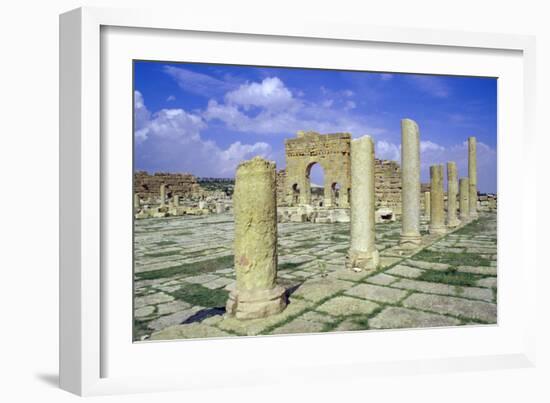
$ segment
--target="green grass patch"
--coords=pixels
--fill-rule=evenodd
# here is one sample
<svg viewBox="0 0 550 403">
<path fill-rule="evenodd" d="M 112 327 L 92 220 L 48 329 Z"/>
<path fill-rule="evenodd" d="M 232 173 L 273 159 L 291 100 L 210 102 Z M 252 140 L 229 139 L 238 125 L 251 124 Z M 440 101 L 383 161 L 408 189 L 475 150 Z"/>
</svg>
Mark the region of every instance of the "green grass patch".
<svg viewBox="0 0 550 403">
<path fill-rule="evenodd" d="M 475 274 L 459 272 L 453 269 L 449 269 L 451 270 L 442 271 L 428 270 L 422 273 L 423 274 L 415 279 L 419 280 L 458 286 L 475 286 L 477 281 L 483 278 L 484 276 Z"/>
<path fill-rule="evenodd" d="M 278 270 L 291 270 L 297 268 L 297 267 L 306 263 L 308 263 L 309 262 L 304 262 L 296 263 L 292 262 L 288 262 L 286 263 L 285 263 L 278 265 Z"/>
<path fill-rule="evenodd" d="M 165 246 L 176 245 L 177 243 L 177 242 L 169 240 L 164 240 L 166 241 L 160 241 L 155 244 L 158 246 Z"/>
<path fill-rule="evenodd" d="M 431 251 L 426 249 L 411 257 L 415 260 L 420 260 L 430 262 L 448 264 L 454 266 L 490 266 L 490 260 L 483 258 L 480 254 L 463 252 L 459 253 L 441 252 Z"/>
<path fill-rule="evenodd" d="M 155 270 L 144 272 L 134 274 L 138 280 L 150 279 L 167 278 L 183 274 L 190 275 L 209 273 L 217 270 L 226 268 L 234 263 L 234 255 L 230 255 L 201 261 L 193 263 L 186 263 L 176 266 L 164 269 Z"/>
<path fill-rule="evenodd" d="M 177 299 L 182 300 L 191 304 L 202 306 L 207 308 L 224 307 L 227 301 L 229 292 L 223 289 L 215 289 L 213 290 L 205 287 L 199 284 L 186 284 L 170 294 Z"/>
<path fill-rule="evenodd" d="M 177 255 L 181 254 L 179 250 L 172 250 L 170 251 L 159 252 L 153 253 L 148 253 L 144 254 L 144 256 L 149 257 L 154 257 L 152 258 L 160 257 L 164 257 Z"/>
</svg>

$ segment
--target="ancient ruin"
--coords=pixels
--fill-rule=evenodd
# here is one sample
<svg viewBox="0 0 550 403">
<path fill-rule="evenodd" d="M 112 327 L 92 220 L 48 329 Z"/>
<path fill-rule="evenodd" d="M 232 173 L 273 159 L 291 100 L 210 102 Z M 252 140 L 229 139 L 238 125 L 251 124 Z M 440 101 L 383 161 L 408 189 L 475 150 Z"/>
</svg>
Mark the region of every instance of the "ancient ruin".
<svg viewBox="0 0 550 403">
<path fill-rule="evenodd" d="M 477 210 L 478 193 L 477 190 L 477 143 L 475 137 L 468 137 L 468 166 L 469 188 L 469 211 L 470 217 L 474 219 L 478 217 Z"/>
<path fill-rule="evenodd" d="M 444 210 L 443 165 L 439 164 L 439 165 L 430 166 L 431 189 L 430 194 L 431 198 L 430 203 L 430 218 L 429 231 L 433 234 L 442 234 L 446 232 Z"/>
<path fill-rule="evenodd" d="M 400 243 L 404 248 L 413 248 L 419 245 L 421 240 L 420 233 L 420 148 L 419 129 L 417 123 L 409 119 L 403 119 L 401 123 L 402 133 L 402 145 L 401 149 L 402 161 L 402 227 Z"/>
<path fill-rule="evenodd" d="M 447 225 L 452 228 L 456 227 L 461 224 L 457 216 L 457 206 L 458 184 L 457 170 L 455 162 L 447 162 Z"/>
<path fill-rule="evenodd" d="M 236 287 L 231 291 L 226 307 L 226 313 L 239 319 L 251 319 L 260 318 L 279 313 L 286 307 L 285 289 L 276 284 L 277 268 L 277 231 L 276 200 L 276 177 L 275 164 L 257 157 L 239 165 L 236 174 L 234 199 L 235 207 L 234 211 L 235 227 L 234 261 L 236 274 Z"/>
<path fill-rule="evenodd" d="M 347 267 L 355 271 L 375 269 L 379 266 L 379 254 L 375 244 L 375 177 L 374 144 L 370 136 L 364 136 L 351 142 L 351 184 L 353 188 L 351 195 L 351 243 L 346 262 Z"/>
</svg>

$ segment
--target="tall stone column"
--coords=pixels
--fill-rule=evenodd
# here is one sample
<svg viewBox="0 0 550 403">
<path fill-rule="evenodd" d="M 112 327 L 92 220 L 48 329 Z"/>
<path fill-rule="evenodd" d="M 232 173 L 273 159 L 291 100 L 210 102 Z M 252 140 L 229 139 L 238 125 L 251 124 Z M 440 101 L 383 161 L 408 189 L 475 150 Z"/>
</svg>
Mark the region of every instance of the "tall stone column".
<svg viewBox="0 0 550 403">
<path fill-rule="evenodd" d="M 400 245 L 404 248 L 413 248 L 420 244 L 421 240 L 420 231 L 420 153 L 419 130 L 418 125 L 412 120 L 404 118 L 401 122 L 402 137 L 401 154 L 402 193 L 402 227 L 400 239 Z"/>
<path fill-rule="evenodd" d="M 429 191 L 425 191 L 427 192 L 424 192 L 424 214 L 426 219 L 428 220 L 430 219 L 431 199 L 431 195 Z"/>
<path fill-rule="evenodd" d="M 469 202 L 469 178 L 461 178 L 459 182 L 459 199 L 460 219 L 464 221 L 470 221 Z"/>
<path fill-rule="evenodd" d="M 160 186 L 160 206 L 163 207 L 165 206 L 165 198 L 166 196 L 165 185 L 163 182 Z"/>
<path fill-rule="evenodd" d="M 379 265 L 379 254 L 375 244 L 375 172 L 374 143 L 369 135 L 351 141 L 351 182 L 352 186 L 351 199 L 351 246 L 348 253 L 346 264 L 349 269 L 358 270 L 376 269 Z"/>
<path fill-rule="evenodd" d="M 477 152 L 476 137 L 468 137 L 468 165 L 469 187 L 469 204 L 470 218 L 474 219 L 478 217 L 477 208 Z"/>
<path fill-rule="evenodd" d="M 179 195 L 174 195 L 173 198 L 173 205 L 176 207 L 180 206 L 180 200 Z"/>
<path fill-rule="evenodd" d="M 444 213 L 444 202 L 443 179 L 443 165 L 435 165 L 430 167 L 431 189 L 430 188 L 431 198 L 431 205 L 430 218 L 429 233 L 441 234 L 446 232 Z"/>
<path fill-rule="evenodd" d="M 456 227 L 460 225 L 460 221 L 457 216 L 457 205 L 458 185 L 457 170 L 455 162 L 447 162 L 447 225 L 452 228 Z"/>
<path fill-rule="evenodd" d="M 226 313 L 239 319 L 249 319 L 266 317 L 281 312 L 286 306 L 285 289 L 276 284 L 277 264 L 277 226 L 276 203 L 276 178 L 275 163 L 263 159 L 258 156 L 250 160 L 241 163 L 237 168 L 233 200 L 235 225 L 234 260 L 237 281 L 236 288 L 230 292 L 226 307 Z"/>
</svg>

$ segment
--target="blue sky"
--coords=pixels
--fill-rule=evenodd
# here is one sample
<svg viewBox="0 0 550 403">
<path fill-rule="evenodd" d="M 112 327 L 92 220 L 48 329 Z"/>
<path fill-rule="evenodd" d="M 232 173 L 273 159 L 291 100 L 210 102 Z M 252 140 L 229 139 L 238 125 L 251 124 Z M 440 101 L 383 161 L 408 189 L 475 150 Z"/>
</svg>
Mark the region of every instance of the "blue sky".
<svg viewBox="0 0 550 403">
<path fill-rule="evenodd" d="M 298 130 L 311 130 L 323 133 L 350 132 L 355 138 L 369 133 L 376 142 L 376 158 L 400 160 L 400 119 L 409 117 L 419 123 L 421 143 L 421 180 L 429 182 L 429 165 L 456 161 L 460 177 L 467 176 L 467 137 L 476 135 L 478 142 L 478 186 L 481 192 L 496 192 L 497 79 L 483 78 L 325 70 L 278 68 L 136 61 L 134 67 L 135 169 L 148 171 L 189 172 L 199 176 L 232 177 L 239 161 L 258 155 L 276 161 L 278 169 L 284 168 L 284 139 L 295 135 Z M 312 181 L 322 184 L 321 171 L 312 172 Z"/>
</svg>

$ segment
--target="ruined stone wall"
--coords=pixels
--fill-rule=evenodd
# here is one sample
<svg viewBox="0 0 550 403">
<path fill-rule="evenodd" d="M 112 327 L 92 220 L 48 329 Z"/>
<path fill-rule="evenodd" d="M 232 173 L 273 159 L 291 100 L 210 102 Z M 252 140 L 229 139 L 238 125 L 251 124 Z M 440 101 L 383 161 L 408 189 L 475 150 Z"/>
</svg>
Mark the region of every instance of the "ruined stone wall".
<svg viewBox="0 0 550 403">
<path fill-rule="evenodd" d="M 300 204 L 310 204 L 311 200 L 310 176 L 311 168 L 316 162 L 323 168 L 324 176 L 324 207 L 336 206 L 349 207 L 349 192 L 351 179 L 350 162 L 350 145 L 351 137 L 350 133 L 321 134 L 314 132 L 303 132 L 299 131 L 296 138 L 285 140 L 286 170 L 286 195 L 284 203 L 290 206 Z"/>
<path fill-rule="evenodd" d="M 166 183 L 166 194 L 168 198 L 174 195 L 182 197 L 199 197 L 203 191 L 197 181 L 196 177 L 187 173 L 174 174 L 176 173 L 156 173 L 151 175 L 144 171 L 139 171 L 134 174 L 134 190 L 142 200 L 152 199 L 153 200 L 159 197 L 161 183 Z"/>
<path fill-rule="evenodd" d="M 277 202 L 277 206 L 281 206 L 285 205 L 286 197 L 286 170 L 284 169 L 280 169 L 276 174 L 276 182 Z"/>
<path fill-rule="evenodd" d="M 381 160 L 375 159 L 375 187 L 376 209 L 382 208 L 382 207 L 391 209 L 395 214 L 400 215 L 401 213 L 401 170 L 400 166 L 396 161 L 386 160 Z"/>
</svg>

